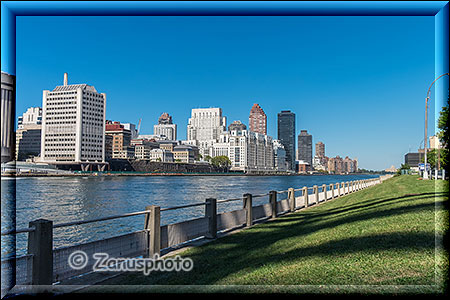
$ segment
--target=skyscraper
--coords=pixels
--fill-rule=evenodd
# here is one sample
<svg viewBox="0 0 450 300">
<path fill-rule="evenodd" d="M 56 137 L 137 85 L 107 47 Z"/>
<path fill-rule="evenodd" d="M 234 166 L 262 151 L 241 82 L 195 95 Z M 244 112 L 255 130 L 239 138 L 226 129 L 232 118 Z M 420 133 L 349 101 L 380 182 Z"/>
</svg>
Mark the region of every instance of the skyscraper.
<svg viewBox="0 0 450 300">
<path fill-rule="evenodd" d="M 37 107 L 29 107 L 26 112 L 18 117 L 18 128 L 16 132 L 16 150 L 15 152 L 16 160 L 22 160 L 27 158 L 31 156 L 39 156 L 41 149 L 42 109 L 43 108 Z"/>
<path fill-rule="evenodd" d="M 105 118 L 106 94 L 102 93 L 98 93 L 95 87 L 85 84 L 68 84 L 68 80 L 67 73 L 64 73 L 64 85 L 55 87 L 52 91 L 44 90 L 43 95 L 42 122 L 41 147 L 41 160 L 45 162 L 60 163 L 105 162 Z"/>
<path fill-rule="evenodd" d="M 219 140 L 220 135 L 226 132 L 226 117 L 222 116 L 222 108 L 199 108 L 197 109 L 192 109 L 191 116 L 188 121 L 187 132 L 187 139 L 189 143 L 199 147 L 200 154 L 205 155 L 209 155 L 208 151 L 211 146 Z"/>
<path fill-rule="evenodd" d="M 312 135 L 308 134 L 306 130 L 301 130 L 301 132 L 298 136 L 298 159 L 307 162 L 311 167 L 312 165 Z"/>
<path fill-rule="evenodd" d="M 319 142 L 315 144 L 315 156 L 322 157 L 326 156 L 325 155 L 325 146 L 323 142 Z"/>
<path fill-rule="evenodd" d="M 286 111 L 281 111 L 278 115 L 278 139 L 284 147 L 286 152 L 286 161 L 288 162 L 288 166 L 290 170 L 295 170 L 295 114 L 288 110 Z"/>
<path fill-rule="evenodd" d="M 168 113 L 164 113 L 159 117 L 158 121 L 158 125 L 154 125 L 154 135 L 156 135 L 167 139 L 168 140 L 176 140 L 177 138 L 177 125 L 172 123 L 172 118 Z"/>
<path fill-rule="evenodd" d="M 249 117 L 249 125 L 250 131 L 260 133 L 267 135 L 267 117 L 263 110 L 259 105 L 255 103 L 251 109 Z"/>
</svg>

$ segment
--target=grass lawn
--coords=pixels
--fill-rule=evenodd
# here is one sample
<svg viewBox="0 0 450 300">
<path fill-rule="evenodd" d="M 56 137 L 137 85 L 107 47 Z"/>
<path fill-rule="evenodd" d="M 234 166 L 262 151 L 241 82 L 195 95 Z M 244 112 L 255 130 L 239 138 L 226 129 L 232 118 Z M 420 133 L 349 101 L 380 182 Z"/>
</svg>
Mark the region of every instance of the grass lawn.
<svg viewBox="0 0 450 300">
<path fill-rule="evenodd" d="M 448 279 L 448 254 L 442 246 L 442 235 L 448 231 L 448 181 L 422 181 L 416 176 L 404 175 L 389 179 L 383 183 L 352 194 L 280 217 L 273 221 L 263 223 L 183 252 L 180 256 L 192 258 L 195 268 L 189 272 L 152 273 L 148 276 L 136 273 L 125 274 L 108 281 L 107 285 L 135 285 L 123 291 L 148 292 L 148 286 L 159 287 L 153 291 L 178 292 L 195 291 L 254 292 L 355 293 L 444 293 L 446 284 L 443 280 Z M 101 291 L 104 286 L 86 289 L 86 291 Z M 178 287 L 166 287 L 174 284 Z"/>
</svg>

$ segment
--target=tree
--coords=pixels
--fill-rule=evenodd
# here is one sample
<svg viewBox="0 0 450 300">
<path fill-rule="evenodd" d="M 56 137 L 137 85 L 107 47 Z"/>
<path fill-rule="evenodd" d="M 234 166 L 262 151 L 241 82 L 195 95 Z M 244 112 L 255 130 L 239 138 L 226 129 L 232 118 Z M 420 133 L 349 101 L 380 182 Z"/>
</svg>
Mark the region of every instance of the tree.
<svg viewBox="0 0 450 300">
<path fill-rule="evenodd" d="M 401 166 L 397 171 L 397 175 L 401 175 L 402 174 L 402 170 L 409 170 L 410 168 L 409 164 L 408 164 L 404 163 L 406 164 L 401 164 Z"/>
<path fill-rule="evenodd" d="M 226 156 L 216 156 L 211 159 L 211 164 L 217 167 L 226 167 L 228 168 L 231 164 L 231 163 L 230 159 Z"/>
<path fill-rule="evenodd" d="M 438 138 L 441 140 L 444 145 L 445 148 L 447 148 L 449 144 L 448 120 L 449 104 L 449 97 L 448 97 L 446 106 L 443 107 L 440 113 L 440 115 L 438 121 L 438 126 L 439 130 L 437 134 Z"/>
<path fill-rule="evenodd" d="M 450 95 L 448 95 L 447 102 L 446 106 L 443 107 L 440 113 L 440 115 L 438 121 L 438 125 L 439 131 L 437 132 L 437 136 L 439 140 L 443 145 L 443 149 L 439 149 L 439 152 L 441 168 L 447 169 L 448 156 L 449 134 L 448 129 L 448 125 L 449 99 Z"/>
<path fill-rule="evenodd" d="M 437 167 L 438 156 L 437 149 L 433 149 L 427 152 L 427 161 L 430 165 L 430 168 L 433 169 Z M 446 168 L 447 164 L 448 154 L 448 149 L 442 148 L 444 149 L 440 149 L 440 160 L 441 168 Z M 420 162 L 424 163 L 424 157 L 422 157 Z"/>
<path fill-rule="evenodd" d="M 409 164 L 408 164 L 404 163 L 406 164 L 401 164 L 400 170 L 401 169 L 410 169 L 410 168 Z"/>
</svg>

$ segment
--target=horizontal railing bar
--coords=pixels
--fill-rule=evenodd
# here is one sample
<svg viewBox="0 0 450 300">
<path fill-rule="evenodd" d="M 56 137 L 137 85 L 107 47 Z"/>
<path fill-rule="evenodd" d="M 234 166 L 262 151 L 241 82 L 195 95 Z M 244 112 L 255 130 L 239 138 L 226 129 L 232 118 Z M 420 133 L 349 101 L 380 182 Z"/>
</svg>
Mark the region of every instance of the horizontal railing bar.
<svg viewBox="0 0 450 300">
<path fill-rule="evenodd" d="M 262 197 L 270 195 L 270 193 L 266 193 L 268 194 L 253 195 L 251 196 L 254 198 Z"/>
<path fill-rule="evenodd" d="M 166 208 L 161 208 L 160 211 L 165 211 L 179 209 L 185 208 L 198 206 L 202 206 L 208 204 L 205 202 L 199 202 L 201 203 L 190 204 L 178 206 Z"/>
<path fill-rule="evenodd" d="M 285 190 L 281 191 L 277 191 L 277 193 L 281 194 L 282 193 L 287 193 L 288 191 L 289 190 Z M 295 191 L 295 190 L 294 189 L 294 191 Z"/>
<path fill-rule="evenodd" d="M 53 228 L 57 228 L 71 226 L 79 225 L 96 222 L 103 221 L 120 218 L 128 217 L 133 216 L 150 213 L 150 210 L 145 210 L 147 211 L 143 211 L 130 213 L 120 215 L 116 215 L 100 218 L 88 220 L 77 221 L 62 223 L 53 225 Z"/>
<path fill-rule="evenodd" d="M 14 234 L 24 233 L 27 232 L 33 232 L 35 229 L 34 225 L 33 227 L 17 229 L 18 230 L 10 230 L 2 232 L 1 231 L 1 236 L 9 235 Z"/>
<path fill-rule="evenodd" d="M 217 203 L 222 203 L 234 201 L 243 200 L 242 196 L 241 198 L 237 198 L 225 199 L 217 200 Z"/>
</svg>

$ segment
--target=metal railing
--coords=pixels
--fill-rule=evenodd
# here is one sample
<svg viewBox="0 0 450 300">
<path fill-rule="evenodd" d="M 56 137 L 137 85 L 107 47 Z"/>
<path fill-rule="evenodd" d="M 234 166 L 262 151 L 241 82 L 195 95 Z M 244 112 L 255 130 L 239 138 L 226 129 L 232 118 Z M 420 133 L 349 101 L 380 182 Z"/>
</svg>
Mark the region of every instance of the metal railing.
<svg viewBox="0 0 450 300">
<path fill-rule="evenodd" d="M 216 238 L 218 233 L 238 227 L 252 226 L 256 221 L 275 218 L 284 213 L 291 212 L 337 198 L 382 182 L 386 177 L 344 182 L 319 186 L 295 188 L 279 191 L 273 191 L 263 194 L 245 194 L 240 198 L 220 199 L 209 198 L 202 202 L 164 208 L 154 205 L 148 206 L 142 211 L 104 217 L 87 220 L 74 221 L 56 224 L 49 220 L 40 219 L 30 222 L 28 228 L 24 228 L 2 232 L 2 236 L 17 234 L 28 233 L 28 254 L 21 257 L 8 259 L 2 262 L 2 273 L 9 270 L 11 276 L 17 275 L 14 283 L 25 285 L 50 285 L 89 272 L 89 265 L 80 270 L 73 270 L 67 267 L 70 254 L 77 250 L 81 250 L 91 254 L 98 250 L 122 257 L 152 256 L 161 253 L 161 249 L 168 249 L 191 240 L 202 237 L 211 239 Z M 78 245 L 53 249 L 53 229 L 129 217 L 145 214 L 145 222 L 143 230 L 119 236 Z M 196 207 L 205 205 L 205 213 L 204 217 L 161 226 L 161 212 L 166 211 Z M 217 205 L 233 201 L 243 201 L 243 209 L 217 214 Z M 253 199 L 269 196 L 269 203 L 253 207 Z M 279 194 L 287 194 L 287 199 L 277 200 Z M 301 192 L 299 196 L 295 197 L 295 192 Z"/>
</svg>

